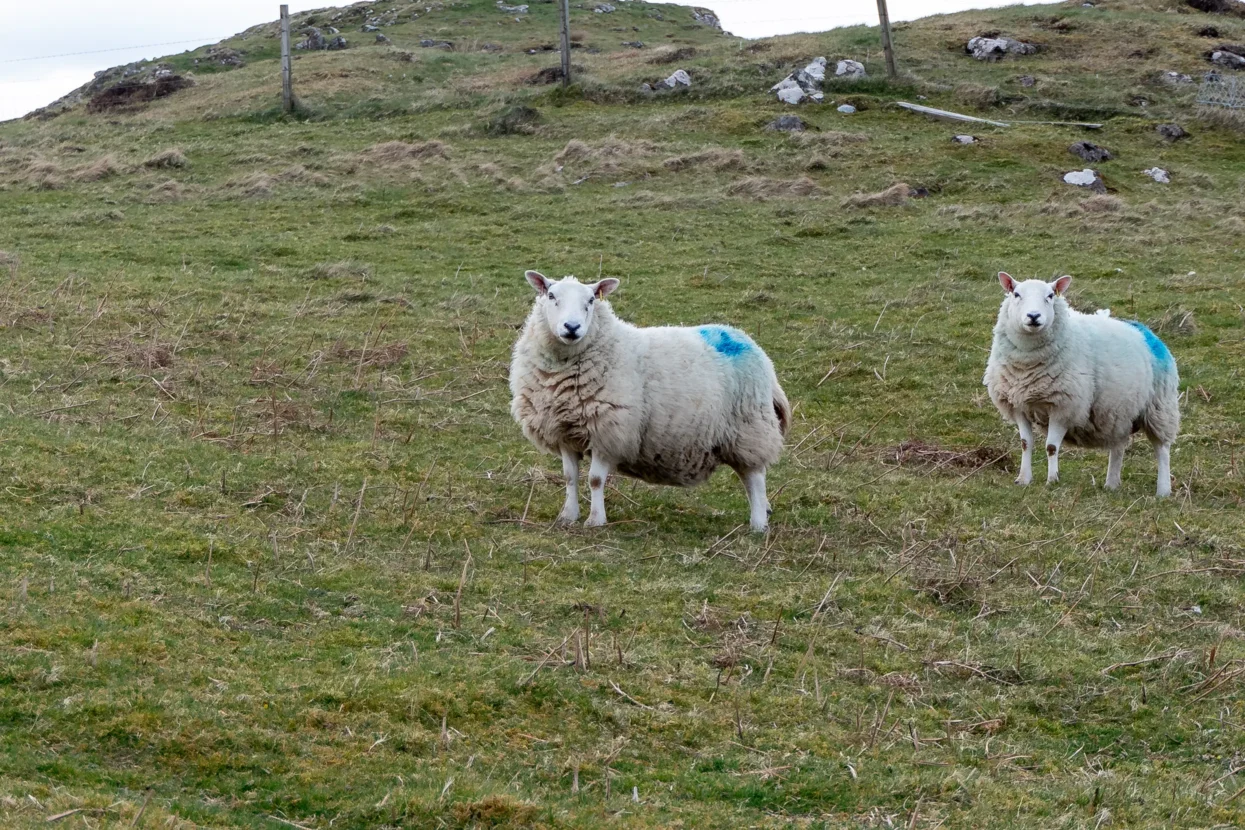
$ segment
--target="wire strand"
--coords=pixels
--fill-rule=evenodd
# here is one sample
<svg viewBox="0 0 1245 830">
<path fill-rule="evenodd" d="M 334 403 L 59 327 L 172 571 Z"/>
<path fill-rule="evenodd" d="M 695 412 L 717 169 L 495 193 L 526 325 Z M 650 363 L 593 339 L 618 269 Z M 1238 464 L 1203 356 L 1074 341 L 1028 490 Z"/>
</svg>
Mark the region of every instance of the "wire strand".
<svg viewBox="0 0 1245 830">
<path fill-rule="evenodd" d="M 159 46 L 176 45 L 188 43 L 204 43 L 202 39 L 176 41 L 147 44 L 79 52 L 0 60 L 0 64 L 44 60 L 74 56 L 105 53 L 109 52 L 124 51 L 136 49 L 151 48 Z"/>
</svg>

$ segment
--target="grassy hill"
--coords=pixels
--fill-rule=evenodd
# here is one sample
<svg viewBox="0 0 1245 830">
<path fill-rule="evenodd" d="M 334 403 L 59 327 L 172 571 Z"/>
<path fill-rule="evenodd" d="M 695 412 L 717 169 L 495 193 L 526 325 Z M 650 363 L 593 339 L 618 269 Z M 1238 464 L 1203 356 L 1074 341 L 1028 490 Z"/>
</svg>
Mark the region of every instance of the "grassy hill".
<svg viewBox="0 0 1245 830">
<path fill-rule="evenodd" d="M 0 387 L 5 391 L 0 451 L 0 814 L 6 827 L 1000 827 L 1230 827 L 1245 823 L 1245 646 L 1242 484 L 1242 145 L 1239 134 L 1196 117 L 1193 86 L 1163 83 L 1165 70 L 1199 76 L 1210 47 L 1245 39 L 1245 20 L 1197 13 L 1171 0 L 1113 0 L 943 15 L 896 27 L 903 80 L 887 84 L 871 28 L 742 42 L 694 21 L 690 8 L 625 1 L 611 14 L 573 8 L 579 82 L 569 90 L 530 81 L 558 56 L 527 51 L 556 42 L 556 6 L 534 3 L 521 23 L 485 0 L 430 4 L 380 3 L 298 16 L 296 24 L 341 28 L 348 50 L 298 54 L 299 116 L 282 118 L 273 24 L 162 62 L 195 84 L 149 103 L 95 111 L 82 99 L 55 116 L 0 124 Z M 689 492 L 614 481 L 607 529 L 552 529 L 562 499 L 558 464 L 524 442 L 508 414 L 508 352 L 532 299 L 522 271 L 622 278 L 614 309 L 637 324 L 727 322 L 747 329 L 771 355 L 796 411 L 788 453 L 770 477 L 775 519 L 767 538 L 748 537 L 744 493 L 728 472 Z M 1059 486 L 1013 487 L 1019 447 L 980 386 L 1003 268 L 1020 277 L 1074 274 L 1072 302 L 1150 323 L 1180 362 L 1185 429 L 1173 455 L 1176 497 L 1156 503 L 1149 447 L 1130 451 L 1119 492 L 1102 491 L 1106 453 L 1068 451 Z M 827 98 L 861 110 L 779 105 L 767 88 L 816 55 L 864 61 L 868 80 L 827 83 Z M 1102 131 L 1036 124 L 974 129 L 978 144 L 952 143 L 968 127 L 930 121 L 891 106 L 915 99 L 997 120 L 1101 120 Z M 1062 173 L 1087 166 L 1066 148 L 1083 139 L 1109 147 L 1104 195 L 1065 186 Z M 1040 43 L 1039 53 L 983 65 L 962 53 L 965 40 L 987 31 Z M 651 95 L 638 89 L 683 67 L 692 88 Z M 797 136 L 763 129 L 778 114 L 796 111 L 811 127 Z M 889 205 L 866 197 L 900 182 L 928 195 Z M 1154 126 L 1174 119 L 1191 135 L 1168 143 Z M 358 29 L 377 16 L 390 45 Z M 1172 172 L 1169 186 L 1141 174 L 1156 164 Z"/>
</svg>

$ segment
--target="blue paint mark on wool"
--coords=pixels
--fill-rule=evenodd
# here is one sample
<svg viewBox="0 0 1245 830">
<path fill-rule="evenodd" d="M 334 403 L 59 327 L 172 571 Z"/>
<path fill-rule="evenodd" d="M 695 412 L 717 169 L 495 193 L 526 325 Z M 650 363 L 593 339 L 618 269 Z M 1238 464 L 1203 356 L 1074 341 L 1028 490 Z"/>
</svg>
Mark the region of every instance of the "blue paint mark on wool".
<svg viewBox="0 0 1245 830">
<path fill-rule="evenodd" d="M 736 358 L 746 353 L 752 349 L 752 345 L 745 339 L 741 332 L 722 326 L 704 326 L 699 328 L 698 332 L 704 341 L 722 355 L 729 358 Z"/>
<path fill-rule="evenodd" d="M 1137 321 L 1124 321 L 1141 333 L 1157 367 L 1161 369 L 1171 369 L 1174 365 L 1174 358 L 1164 343 L 1145 325 Z"/>
</svg>

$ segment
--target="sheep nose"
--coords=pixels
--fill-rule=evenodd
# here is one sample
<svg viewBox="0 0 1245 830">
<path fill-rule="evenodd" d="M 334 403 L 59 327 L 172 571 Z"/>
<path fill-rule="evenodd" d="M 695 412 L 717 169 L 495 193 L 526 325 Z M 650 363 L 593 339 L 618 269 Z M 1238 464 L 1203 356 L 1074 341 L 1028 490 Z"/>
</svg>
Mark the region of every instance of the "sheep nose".
<svg viewBox="0 0 1245 830">
<path fill-rule="evenodd" d="M 1028 322 L 1031 325 L 1036 325 L 1039 323 L 1041 316 L 1041 312 L 1030 312 L 1026 314 L 1029 319 Z"/>
<path fill-rule="evenodd" d="M 578 323 L 567 322 L 563 324 L 568 337 L 574 338 L 578 336 L 578 332 L 582 325 Z"/>
</svg>

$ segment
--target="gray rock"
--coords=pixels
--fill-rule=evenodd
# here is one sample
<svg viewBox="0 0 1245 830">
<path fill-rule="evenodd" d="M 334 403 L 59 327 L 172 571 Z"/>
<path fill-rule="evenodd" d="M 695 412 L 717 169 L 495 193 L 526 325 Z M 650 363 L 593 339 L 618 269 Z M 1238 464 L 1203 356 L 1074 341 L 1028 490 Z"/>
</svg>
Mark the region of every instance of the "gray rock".
<svg viewBox="0 0 1245 830">
<path fill-rule="evenodd" d="M 987 61 L 999 60 L 1009 54 L 1020 55 L 1034 54 L 1037 48 L 1031 44 L 1006 37 L 987 38 L 978 36 L 969 40 L 966 46 L 966 51 L 978 60 Z"/>
<path fill-rule="evenodd" d="M 1091 169 L 1087 168 L 1083 170 L 1067 172 L 1063 177 L 1064 182 L 1075 186 L 1086 187 L 1098 193 L 1106 193 L 1105 184 L 1099 174 Z"/>
<path fill-rule="evenodd" d="M 1228 51 L 1222 47 L 1211 53 L 1209 60 L 1218 65 L 1233 69 L 1240 69 L 1245 68 L 1245 57 L 1232 51 Z"/>
<path fill-rule="evenodd" d="M 840 113 L 849 114 L 853 114 L 857 112 L 857 108 L 852 105 L 848 104 L 844 104 L 837 107 L 837 109 Z"/>
<path fill-rule="evenodd" d="M 329 40 L 325 48 L 329 50 L 343 50 L 348 48 L 348 42 L 344 37 L 339 35 Z"/>
<path fill-rule="evenodd" d="M 616 10 L 615 6 L 607 3 L 603 3 L 596 6 L 593 11 L 598 14 L 608 14 L 612 13 Z"/>
<path fill-rule="evenodd" d="M 837 61 L 835 72 L 836 76 L 853 79 L 866 77 L 865 67 L 860 62 L 848 59 Z"/>
<path fill-rule="evenodd" d="M 1151 178 L 1156 182 L 1165 184 L 1170 183 L 1170 179 L 1169 172 L 1159 167 L 1152 167 L 1141 172 Z"/>
<path fill-rule="evenodd" d="M 421 39 L 418 46 L 425 48 L 434 48 L 443 49 L 451 52 L 454 48 L 452 43 L 448 41 L 440 41 L 429 39 Z"/>
<path fill-rule="evenodd" d="M 706 8 L 696 7 L 692 9 L 692 17 L 697 22 L 714 28 L 721 29 L 721 24 L 719 19 L 713 11 Z"/>
<path fill-rule="evenodd" d="M 375 39 L 376 43 L 385 44 L 392 42 L 387 36 L 382 33 L 377 32 Z"/>
<path fill-rule="evenodd" d="M 798 116 L 790 114 L 779 116 L 779 117 L 767 124 L 765 129 L 769 131 L 784 131 L 793 132 L 804 131 L 806 128 L 805 122 Z"/>
<path fill-rule="evenodd" d="M 1026 88 L 1031 88 L 1035 86 L 1036 82 L 1035 78 L 1033 76 L 1025 75 L 1017 78 L 1019 85 Z"/>
<path fill-rule="evenodd" d="M 672 89 L 678 86 L 690 87 L 691 83 L 691 79 L 688 73 L 682 69 L 678 69 L 662 82 L 667 89 Z"/>
<path fill-rule="evenodd" d="M 1178 124 L 1170 123 L 1160 125 L 1156 127 L 1156 132 L 1165 139 L 1169 141 L 1176 141 L 1188 137 L 1188 133 Z"/>
<path fill-rule="evenodd" d="M 499 0 L 496 5 L 500 10 L 509 14 L 524 14 L 528 12 L 529 6 L 525 4 L 523 5 L 508 5 Z"/>
<path fill-rule="evenodd" d="M 780 101 L 793 105 L 797 104 L 804 99 L 805 94 L 799 86 L 794 83 L 790 86 L 777 90 L 777 96 Z"/>
<path fill-rule="evenodd" d="M 379 27 L 374 25 L 366 24 L 361 27 L 361 31 L 365 33 L 375 32 L 379 31 Z"/>
<path fill-rule="evenodd" d="M 978 142 L 978 139 L 974 136 L 966 134 L 961 134 L 953 136 L 953 142 L 964 145 L 972 144 Z"/>
<path fill-rule="evenodd" d="M 321 30 L 315 27 L 308 27 L 303 32 L 306 36 L 304 40 L 295 44 L 295 49 L 316 50 L 321 50 L 326 48 L 326 42 L 321 32 Z"/>
<path fill-rule="evenodd" d="M 633 41 L 629 42 L 622 42 L 621 45 L 625 47 L 633 48 L 637 49 L 641 49 L 645 48 L 645 44 L 641 41 Z"/>
<path fill-rule="evenodd" d="M 1164 71 L 1160 77 L 1165 82 L 1176 85 L 1187 84 L 1194 82 L 1191 76 L 1173 71 Z"/>
<path fill-rule="evenodd" d="M 1097 163 L 1109 160 L 1113 157 L 1110 151 L 1105 148 L 1090 142 L 1083 141 L 1077 142 L 1069 146 L 1069 152 L 1079 157 L 1083 160 L 1090 163 Z"/>
</svg>

